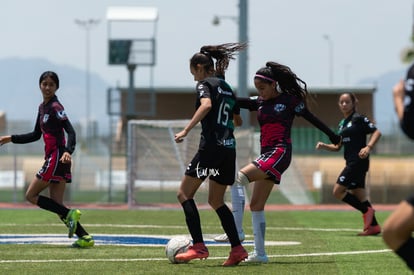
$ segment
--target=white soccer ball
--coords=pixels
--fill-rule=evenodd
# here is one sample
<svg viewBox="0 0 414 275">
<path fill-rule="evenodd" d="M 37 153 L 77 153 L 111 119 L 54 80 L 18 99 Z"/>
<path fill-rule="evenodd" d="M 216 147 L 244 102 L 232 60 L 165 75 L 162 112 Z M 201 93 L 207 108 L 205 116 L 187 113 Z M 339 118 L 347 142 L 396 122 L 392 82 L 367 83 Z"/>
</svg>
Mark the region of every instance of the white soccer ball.
<svg viewBox="0 0 414 275">
<path fill-rule="evenodd" d="M 182 236 L 177 236 L 179 237 L 174 237 L 168 241 L 168 242 L 165 248 L 165 252 L 167 257 L 171 263 L 176 264 L 181 263 L 185 263 L 184 261 L 180 261 L 176 260 L 175 256 L 180 253 L 186 252 L 192 243 L 192 242 L 188 237 Z"/>
</svg>

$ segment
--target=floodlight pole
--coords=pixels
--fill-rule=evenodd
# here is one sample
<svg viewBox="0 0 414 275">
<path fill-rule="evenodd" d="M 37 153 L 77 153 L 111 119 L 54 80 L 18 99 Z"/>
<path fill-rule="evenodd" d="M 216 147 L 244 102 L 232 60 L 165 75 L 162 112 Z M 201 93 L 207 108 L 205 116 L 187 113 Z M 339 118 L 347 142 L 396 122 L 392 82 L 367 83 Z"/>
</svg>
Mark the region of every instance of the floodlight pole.
<svg viewBox="0 0 414 275">
<path fill-rule="evenodd" d="M 248 4 L 247 0 L 239 0 L 239 16 L 214 16 L 212 23 L 214 25 L 220 25 L 220 19 L 230 19 L 235 21 L 238 25 L 238 39 L 239 43 L 248 43 Z M 249 97 L 247 84 L 248 80 L 248 50 L 247 48 L 239 53 L 238 60 L 238 81 L 237 96 L 242 97 Z M 246 111 L 241 111 L 241 115 L 243 122 L 242 127 L 246 128 L 250 127 L 250 113 Z"/>
<path fill-rule="evenodd" d="M 248 48 L 240 52 L 238 62 L 238 96 L 243 97 L 249 97 L 247 85 L 248 77 Z M 239 42 L 242 43 L 248 42 L 248 23 L 247 25 L 248 17 L 248 5 L 247 0 L 239 0 Z M 242 127 L 246 128 L 250 127 L 250 112 L 246 112 L 245 110 L 241 112 L 241 116 L 243 120 L 243 125 Z"/>
<path fill-rule="evenodd" d="M 86 120 L 86 137 L 87 145 L 89 145 L 89 139 L 91 134 L 90 129 L 90 124 L 89 126 L 90 120 L 90 84 L 90 34 L 91 28 L 99 24 L 100 20 L 96 19 L 89 19 L 83 20 L 75 19 L 75 23 L 85 30 L 86 32 L 86 51 L 85 55 L 86 71 L 85 95 L 86 113 L 85 112 Z"/>
</svg>

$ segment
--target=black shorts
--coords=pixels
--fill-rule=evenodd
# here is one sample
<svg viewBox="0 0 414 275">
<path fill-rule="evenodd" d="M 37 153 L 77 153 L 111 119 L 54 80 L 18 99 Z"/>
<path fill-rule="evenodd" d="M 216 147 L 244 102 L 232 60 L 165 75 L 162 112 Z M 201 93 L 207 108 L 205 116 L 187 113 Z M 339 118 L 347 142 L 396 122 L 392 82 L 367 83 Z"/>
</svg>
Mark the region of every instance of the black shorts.
<svg viewBox="0 0 414 275">
<path fill-rule="evenodd" d="M 342 171 L 338 177 L 337 179 L 337 183 L 341 185 L 346 187 L 348 189 L 365 188 L 365 183 L 366 173 L 367 171 L 365 167 L 351 166 L 346 166 Z"/>
<path fill-rule="evenodd" d="M 208 177 L 213 180 L 220 184 L 225 185 L 232 185 L 235 180 L 235 168 L 236 152 L 234 149 L 220 148 L 215 149 L 205 150 L 199 150 L 194 157 L 188 166 L 185 175 L 204 180 Z"/>
</svg>

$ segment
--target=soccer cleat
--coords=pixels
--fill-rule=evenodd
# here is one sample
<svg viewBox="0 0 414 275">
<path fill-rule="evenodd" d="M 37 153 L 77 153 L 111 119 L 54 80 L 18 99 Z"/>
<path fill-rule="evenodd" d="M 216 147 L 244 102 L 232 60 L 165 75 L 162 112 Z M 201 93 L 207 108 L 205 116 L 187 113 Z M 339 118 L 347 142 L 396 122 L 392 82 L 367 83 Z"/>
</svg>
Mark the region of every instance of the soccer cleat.
<svg viewBox="0 0 414 275">
<path fill-rule="evenodd" d="M 93 237 L 89 235 L 87 235 L 80 237 L 78 240 L 73 243 L 72 242 L 72 247 L 79 248 L 85 248 L 94 246 L 94 241 Z"/>
<path fill-rule="evenodd" d="M 222 265 L 225 266 L 233 266 L 237 265 L 242 261 L 244 260 L 249 256 L 245 249 L 244 249 L 242 245 L 240 245 L 231 249 L 231 250 L 230 254 L 228 258 Z"/>
<path fill-rule="evenodd" d="M 190 246 L 188 250 L 185 252 L 177 254 L 175 257 L 177 261 L 187 262 L 194 259 L 205 259 L 209 256 L 209 252 L 207 248 L 204 243 L 197 243 L 192 246 Z"/>
<path fill-rule="evenodd" d="M 368 207 L 368 211 L 367 212 L 363 214 L 364 227 L 364 231 L 368 229 L 371 225 L 375 212 L 375 211 L 372 207 Z"/>
<path fill-rule="evenodd" d="M 248 257 L 245 261 L 245 262 L 252 263 L 268 263 L 268 258 L 266 254 L 264 255 L 257 255 L 256 251 L 249 253 Z"/>
<path fill-rule="evenodd" d="M 214 241 L 219 242 L 229 242 L 229 240 L 227 234 L 224 233 L 224 234 L 216 236 L 215 238 L 214 236 Z M 245 239 L 245 235 L 244 231 L 243 231 L 238 234 L 240 242 L 243 242 Z"/>
<path fill-rule="evenodd" d="M 71 209 L 67 215 L 66 220 L 66 224 L 69 229 L 68 237 L 71 238 L 72 238 L 77 228 L 77 224 L 80 218 L 81 214 L 80 210 L 76 209 Z"/>
<path fill-rule="evenodd" d="M 377 235 L 381 233 L 381 227 L 378 225 L 374 225 L 376 226 L 369 226 L 368 229 L 367 229 L 362 232 L 357 235 L 359 236 L 370 236 Z"/>
</svg>

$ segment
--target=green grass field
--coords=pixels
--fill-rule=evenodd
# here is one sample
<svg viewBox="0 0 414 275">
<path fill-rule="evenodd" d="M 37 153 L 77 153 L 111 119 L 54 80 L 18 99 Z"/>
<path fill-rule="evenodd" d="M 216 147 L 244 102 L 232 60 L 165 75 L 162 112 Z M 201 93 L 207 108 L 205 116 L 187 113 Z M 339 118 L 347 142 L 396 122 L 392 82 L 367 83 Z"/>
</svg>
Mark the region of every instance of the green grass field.
<svg viewBox="0 0 414 275">
<path fill-rule="evenodd" d="M 294 245 L 267 245 L 267 251 L 270 262 L 266 264 L 252 264 L 242 263 L 238 266 L 225 268 L 220 265 L 228 256 L 230 246 L 209 246 L 210 256 L 206 261 L 194 260 L 187 264 L 170 264 L 164 255 L 164 246 L 122 246 L 100 243 L 89 249 L 80 249 L 72 248 L 67 244 L 0 244 L 0 274 L 219 274 L 395 274 L 412 274 L 402 261 L 386 248 L 380 236 L 366 237 L 356 237 L 362 226 L 361 215 L 355 211 L 325 211 L 266 211 L 267 225 L 266 241 L 283 242 L 299 242 Z M 121 235 L 132 234 L 156 236 L 188 235 L 182 210 L 102 210 L 82 209 L 81 222 L 90 233 L 98 235 L 102 234 Z M 1 209 L 0 214 L 0 234 L 56 234 L 65 236 L 67 230 L 54 214 L 40 209 Z M 200 210 L 204 235 L 209 237 L 223 233 L 218 218 L 212 210 Z M 248 241 L 253 241 L 250 212 L 246 211 L 244 223 Z M 390 213 L 385 211 L 377 211 L 377 217 L 381 224 Z M 248 251 L 252 250 L 252 245 L 245 245 Z"/>
</svg>

